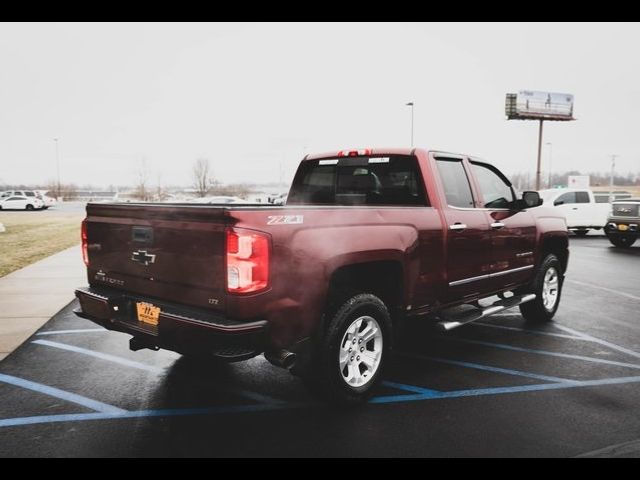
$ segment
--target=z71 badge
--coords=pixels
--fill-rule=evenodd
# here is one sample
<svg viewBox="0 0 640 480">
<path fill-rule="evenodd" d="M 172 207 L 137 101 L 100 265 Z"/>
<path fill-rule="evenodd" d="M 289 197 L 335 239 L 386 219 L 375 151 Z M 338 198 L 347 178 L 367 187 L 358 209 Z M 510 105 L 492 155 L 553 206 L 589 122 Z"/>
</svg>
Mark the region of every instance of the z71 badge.
<svg viewBox="0 0 640 480">
<path fill-rule="evenodd" d="M 267 225 L 272 225 L 293 224 L 303 224 L 303 215 L 276 215 L 274 216 L 268 216 Z"/>
</svg>

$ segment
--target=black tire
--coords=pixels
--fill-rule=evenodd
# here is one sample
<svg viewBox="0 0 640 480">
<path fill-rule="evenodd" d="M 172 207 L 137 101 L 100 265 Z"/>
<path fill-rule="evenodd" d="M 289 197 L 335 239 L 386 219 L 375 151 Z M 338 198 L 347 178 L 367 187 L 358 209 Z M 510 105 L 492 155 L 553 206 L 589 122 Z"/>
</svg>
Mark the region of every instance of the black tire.
<svg viewBox="0 0 640 480">
<path fill-rule="evenodd" d="M 29 211 L 33 211 L 34 210 L 34 206 L 31 204 L 27 204 L 25 208 L 25 209 Z"/>
<path fill-rule="evenodd" d="M 621 236 L 610 236 L 608 237 L 610 241 L 614 246 L 622 248 L 630 248 L 636 241 L 637 237 L 629 235 L 623 235 L 625 236 L 619 235 Z"/>
<path fill-rule="evenodd" d="M 533 293 L 537 295 L 535 299 L 519 306 L 520 311 L 525 320 L 535 323 L 545 323 L 551 321 L 557 310 L 560 302 L 564 276 L 563 275 L 562 266 L 558 258 L 552 254 L 548 254 L 543 260 L 534 278 L 529 286 L 517 293 Z M 545 277 L 549 274 L 553 278 L 553 270 L 557 279 L 556 296 L 553 305 L 545 304 L 545 297 L 544 293 L 545 287 Z"/>
<path fill-rule="evenodd" d="M 377 297 L 371 294 L 362 293 L 353 296 L 336 307 L 330 309 L 325 313 L 326 323 L 326 330 L 314 345 L 309 364 L 300 374 L 306 384 L 312 391 L 331 403 L 343 405 L 352 405 L 359 404 L 367 400 L 380 380 L 385 363 L 390 354 L 392 338 L 391 317 L 385 304 Z M 353 361 L 345 366 L 345 370 L 340 370 L 340 356 L 343 341 L 347 336 L 347 330 L 362 317 L 371 317 L 380 328 L 382 345 L 379 351 L 380 358 L 376 370 L 367 378 L 367 366 Z M 367 382 L 360 386 L 349 385 L 344 377 L 350 366 L 357 369 Z M 367 350 L 375 348 L 371 345 L 371 341 L 354 349 L 354 354 L 346 358 L 355 357 L 359 360 L 358 351 L 363 348 Z M 356 346 L 360 343 L 356 331 Z M 366 327 L 367 320 L 363 320 L 363 327 Z M 347 346 L 352 347 L 345 342 L 345 351 Z"/>
<path fill-rule="evenodd" d="M 589 230 L 587 229 L 579 229 L 581 230 L 576 230 L 575 229 L 574 234 L 579 237 L 582 237 L 586 236 Z"/>
</svg>

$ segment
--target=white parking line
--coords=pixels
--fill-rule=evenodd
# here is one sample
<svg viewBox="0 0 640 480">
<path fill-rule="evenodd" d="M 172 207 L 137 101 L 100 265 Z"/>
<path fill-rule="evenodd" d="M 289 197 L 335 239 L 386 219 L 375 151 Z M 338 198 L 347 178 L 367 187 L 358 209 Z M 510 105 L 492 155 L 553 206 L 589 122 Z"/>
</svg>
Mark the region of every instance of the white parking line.
<svg viewBox="0 0 640 480">
<path fill-rule="evenodd" d="M 36 335 L 40 336 L 41 335 L 46 335 L 69 334 L 83 333 L 102 332 L 106 332 L 109 330 L 102 328 L 92 328 L 90 329 L 83 329 L 61 330 L 55 330 L 38 332 Z"/>
<path fill-rule="evenodd" d="M 492 328 L 514 331 L 550 336 L 569 339 L 575 340 L 590 341 L 594 341 L 584 336 L 570 335 L 557 333 L 541 331 L 531 329 L 527 329 L 518 327 L 513 327 L 491 324 L 477 321 L 467 324 L 473 326 L 491 327 Z"/>
<path fill-rule="evenodd" d="M 125 413 L 126 411 L 115 406 L 101 402 L 76 394 L 59 389 L 51 386 L 4 374 L 0 374 L 0 383 L 5 383 L 33 391 L 79 405 L 83 406 L 92 410 L 103 413 Z"/>
<path fill-rule="evenodd" d="M 596 363 L 625 367 L 627 368 L 640 369 L 640 364 L 634 364 L 609 360 L 593 357 L 542 350 L 518 347 L 506 344 L 481 341 L 443 335 L 439 335 L 438 338 L 450 341 L 470 344 L 515 351 L 572 359 Z"/>
<path fill-rule="evenodd" d="M 142 370 L 158 374 L 162 373 L 166 370 L 160 367 L 149 365 L 122 357 L 95 351 L 62 343 L 45 340 L 34 340 L 32 343 L 60 349 L 98 358 L 104 360 Z M 247 391 L 228 386 L 216 385 L 216 387 L 219 391 L 239 395 L 252 400 L 272 404 L 276 404 L 283 403 L 283 401 L 272 397 L 255 392 Z"/>
<path fill-rule="evenodd" d="M 609 293 L 621 296 L 635 300 L 640 301 L 640 297 L 624 292 L 622 292 L 605 287 L 588 283 L 582 282 L 575 280 L 566 280 L 570 283 L 593 288 L 608 292 Z"/>
<path fill-rule="evenodd" d="M 585 340 L 600 344 L 607 347 L 629 355 L 640 359 L 640 353 L 631 350 L 609 342 L 599 339 L 587 334 L 577 331 L 565 326 L 557 324 L 556 327 L 565 331 L 573 334 L 582 336 Z"/>
</svg>

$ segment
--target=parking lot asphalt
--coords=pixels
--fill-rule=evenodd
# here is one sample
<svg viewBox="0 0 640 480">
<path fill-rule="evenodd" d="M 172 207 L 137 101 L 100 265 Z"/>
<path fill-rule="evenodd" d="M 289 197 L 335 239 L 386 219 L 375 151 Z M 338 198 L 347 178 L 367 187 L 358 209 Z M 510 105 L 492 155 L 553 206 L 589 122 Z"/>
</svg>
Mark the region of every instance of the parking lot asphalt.
<svg viewBox="0 0 640 480">
<path fill-rule="evenodd" d="M 603 236 L 591 235 L 572 239 L 569 271 L 556 321 L 544 326 L 527 325 L 515 309 L 441 335 L 419 326 L 394 356 L 385 373 L 385 381 L 369 404 L 350 410 L 323 405 L 306 392 L 300 380 L 272 366 L 261 356 L 246 362 L 227 365 L 197 364 L 172 352 L 128 351 L 128 335 L 104 330 L 71 314 L 76 303 L 71 303 L 0 364 L 0 457 L 29 456 L 129 456 L 433 456 L 456 457 L 479 456 L 632 456 L 640 456 L 640 245 L 627 250 L 615 249 Z"/>
</svg>

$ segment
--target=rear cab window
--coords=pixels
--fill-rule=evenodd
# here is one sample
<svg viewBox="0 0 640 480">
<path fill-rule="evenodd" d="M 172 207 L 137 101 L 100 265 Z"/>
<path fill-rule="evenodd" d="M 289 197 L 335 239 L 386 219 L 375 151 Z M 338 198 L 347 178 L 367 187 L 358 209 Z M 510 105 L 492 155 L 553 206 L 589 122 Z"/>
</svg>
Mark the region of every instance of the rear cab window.
<svg viewBox="0 0 640 480">
<path fill-rule="evenodd" d="M 429 202 L 423 183 L 416 157 L 404 155 L 344 157 L 304 161 L 297 172 L 286 205 L 365 205 L 388 206 L 428 206 Z"/>
</svg>

